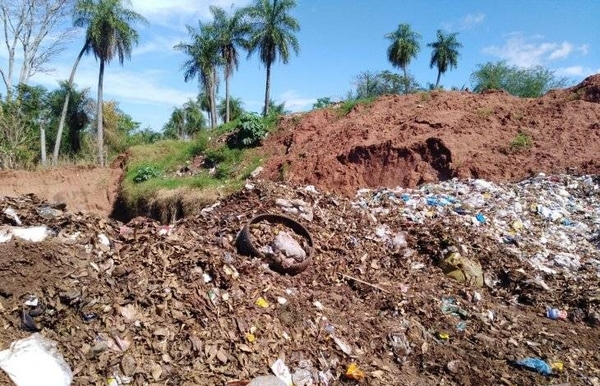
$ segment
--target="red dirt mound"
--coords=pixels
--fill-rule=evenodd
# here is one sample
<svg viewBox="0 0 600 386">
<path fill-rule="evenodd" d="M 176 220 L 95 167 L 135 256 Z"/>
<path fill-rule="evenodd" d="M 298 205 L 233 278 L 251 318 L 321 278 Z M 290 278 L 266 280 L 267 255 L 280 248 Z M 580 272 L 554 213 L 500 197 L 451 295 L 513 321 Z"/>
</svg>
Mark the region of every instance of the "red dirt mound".
<svg viewBox="0 0 600 386">
<path fill-rule="evenodd" d="M 89 212 L 104 216 L 109 216 L 113 210 L 113 206 L 117 198 L 119 185 L 122 173 L 121 167 L 116 163 L 110 168 L 88 167 L 66 167 L 43 169 L 35 171 L 13 170 L 0 170 L 0 197 L 5 196 L 14 197 L 31 193 L 50 202 L 59 202 L 67 204 L 70 211 L 75 212 L 82 211 Z"/>
<path fill-rule="evenodd" d="M 492 91 L 481 94 L 438 91 L 402 96 L 383 96 L 372 103 L 355 105 L 346 115 L 340 106 L 311 112 L 304 116 L 294 115 L 282 118 L 283 130 L 266 141 L 265 146 L 274 155 L 266 164 L 264 177 L 294 184 L 311 184 L 323 189 L 351 196 L 361 187 L 397 186 L 414 187 L 423 183 L 459 178 L 482 178 L 495 181 L 517 181 L 539 173 L 599 173 L 600 166 L 600 75 L 594 75 L 573 88 L 555 91 L 536 99 L 517 98 L 502 91 Z"/>
</svg>

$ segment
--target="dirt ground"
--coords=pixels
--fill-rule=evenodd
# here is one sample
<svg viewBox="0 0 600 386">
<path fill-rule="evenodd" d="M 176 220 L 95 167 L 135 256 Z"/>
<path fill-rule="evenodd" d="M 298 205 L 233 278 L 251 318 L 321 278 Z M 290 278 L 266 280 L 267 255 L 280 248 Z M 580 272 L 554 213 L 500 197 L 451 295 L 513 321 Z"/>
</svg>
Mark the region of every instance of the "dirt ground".
<svg viewBox="0 0 600 386">
<path fill-rule="evenodd" d="M 58 343 L 58 349 L 74 373 L 73 385 L 242 385 L 257 375 L 270 374 L 270 366 L 279 358 L 290 367 L 296 385 L 600 385 L 600 227 L 600 75 L 571 89 L 556 91 L 538 99 L 522 100 L 497 92 L 482 95 L 460 92 L 437 92 L 419 95 L 382 97 L 370 106 L 359 106 L 341 118 L 335 108 L 283 119 L 284 131 L 267 139 L 264 148 L 275 155 L 258 181 L 249 181 L 245 189 L 169 227 L 140 216 L 125 224 L 107 217 L 115 198 L 121 168 L 96 169 L 74 168 L 35 172 L 0 172 L 0 337 L 1 350 L 35 330 Z M 315 249 L 308 270 L 294 276 L 276 274 L 263 259 L 241 255 L 235 239 L 246 222 L 259 213 L 283 213 L 301 222 L 312 235 Z M 45 227 L 47 238 L 39 243 L 4 237 L 18 229 L 22 227 Z M 560 363 L 550 376 L 516 366 L 517 360 L 535 356 L 549 364 Z M 540 172 L 552 175 L 523 183 L 498 185 L 477 181 L 437 183 L 454 177 L 516 182 Z M 446 258 L 456 252 L 477 261 L 455 265 L 453 278 L 444 274 Z M 532 148 L 516 151 L 509 146 L 520 130 L 533 138 Z M 548 306 L 567 312 L 565 317 L 554 321 L 546 315 Z M 460 280 L 479 267 L 485 281 Z M 23 302 L 34 296 L 42 306 L 34 309 Z M 347 369 L 354 364 L 364 373 L 353 378 Z M 421 186 L 421 190 L 384 190 L 398 186 Z M 12 384 L 0 371 L 0 385 Z M 355 197 L 357 188 L 375 188 Z M 556 261 L 548 268 L 540 262 Z"/>
<path fill-rule="evenodd" d="M 72 166 L 66 167 L 42 169 L 35 171 L 9 170 L 0 170 L 0 196 L 18 196 L 32 193 L 50 202 L 67 204 L 69 210 L 74 212 L 83 211 L 109 217 L 113 209 L 113 206 L 117 198 L 122 169 L 115 164 L 115 167 L 103 168 L 86 166 L 78 167 Z"/>
<path fill-rule="evenodd" d="M 494 181 L 518 181 L 541 172 L 550 173 L 599 173 L 600 166 L 600 75 L 596 75 L 570 89 L 553 91 L 538 99 L 517 98 L 501 91 L 478 94 L 466 92 L 433 92 L 401 96 L 388 96 L 377 99 L 373 104 L 355 106 L 346 116 L 340 116 L 340 109 L 329 109 L 312 112 L 305 116 L 288 116 L 282 123 L 287 129 L 267 140 L 266 146 L 275 154 L 266 165 L 266 177 L 300 185 L 310 184 L 322 189 L 339 193 L 352 197 L 359 188 L 385 186 L 414 187 L 423 183 L 457 178 L 481 178 Z M 511 144 L 520 132 L 532 138 L 532 147 L 516 151 L 511 149 Z"/>
</svg>

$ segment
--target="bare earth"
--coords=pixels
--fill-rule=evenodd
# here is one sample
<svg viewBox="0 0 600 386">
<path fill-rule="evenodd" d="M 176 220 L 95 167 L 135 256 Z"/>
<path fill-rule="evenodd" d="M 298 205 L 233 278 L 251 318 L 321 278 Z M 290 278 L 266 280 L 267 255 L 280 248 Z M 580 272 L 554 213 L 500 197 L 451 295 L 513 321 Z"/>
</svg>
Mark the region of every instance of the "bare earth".
<svg viewBox="0 0 600 386">
<path fill-rule="evenodd" d="M 266 165 L 268 178 L 295 184 L 308 184 L 352 197 L 358 189 L 363 187 L 394 186 L 414 187 L 420 184 L 454 178 L 481 178 L 493 181 L 517 181 L 541 172 L 550 173 L 574 172 L 579 173 L 599 173 L 600 167 L 600 76 L 594 76 L 573 89 L 554 91 L 538 99 L 521 99 L 499 91 L 481 95 L 465 92 L 436 92 L 403 96 L 385 96 L 368 106 L 358 105 L 347 115 L 340 117 L 339 110 L 331 109 L 312 112 L 302 119 L 292 116 L 284 119 L 286 130 L 269 139 L 266 144 L 275 155 Z M 534 142 L 529 150 L 510 152 L 510 144 L 520 132 L 529 135 Z M 579 95 L 586 100 L 575 99 Z"/>
<path fill-rule="evenodd" d="M 556 91 L 538 99 L 517 99 L 499 91 L 480 95 L 463 92 L 438 92 L 406 96 L 384 96 L 369 106 L 358 106 L 344 117 L 335 108 L 282 118 L 283 130 L 267 139 L 265 149 L 275 156 L 266 163 L 262 181 L 253 181 L 243 190 L 170 227 L 139 217 L 126 224 L 109 218 L 122 174 L 122 164 L 111 168 L 58 168 L 34 172 L 0 171 L 0 234 L 20 222 L 24 227 L 45 225 L 52 235 L 39 244 L 15 239 L 0 243 L 0 350 L 31 333 L 32 327 L 54 341 L 75 375 L 73 385 L 115 385 L 111 378 L 127 379 L 131 385 L 246 385 L 249 379 L 270 372 L 269 365 L 279 358 L 310 383 L 295 379 L 296 385 L 600 385 L 600 286 L 600 230 L 598 221 L 600 157 L 600 76 L 594 76 L 572 89 Z M 236 247 L 236 235 L 248 220 L 260 213 L 285 213 L 303 223 L 315 239 L 314 258 L 307 270 L 293 277 L 276 274 L 260 260 L 240 255 Z M 482 199 L 481 208 L 407 204 L 404 195 L 382 190 L 366 194 L 362 205 L 352 200 L 358 188 L 412 186 L 454 178 L 480 178 L 499 182 L 520 180 L 539 173 L 596 174 L 588 177 L 556 176 L 531 182 L 555 190 L 519 195 L 524 186 L 470 191 L 457 200 Z M 486 282 L 481 286 L 448 278 L 437 265 L 453 249 L 480 263 Z M 547 376 L 515 366 L 515 360 L 537 356 L 548 363 L 561 362 L 563 370 Z M 568 222 L 551 221 L 541 215 L 538 197 L 564 203 Z M 508 211 L 492 221 L 503 195 L 519 201 L 521 222 L 516 224 Z M 529 260 L 562 257 L 549 273 L 534 267 Z M 510 149 L 519 131 L 534 139 L 530 149 Z M 312 216 L 286 212 L 281 199 L 301 204 Z M 566 318 L 553 321 L 546 316 L 546 306 L 566 311 Z M 353 380 L 346 372 L 353 363 L 364 372 L 364 380 Z M 33 310 L 23 304 L 28 295 L 35 295 L 43 307 Z M 402 234 L 403 243 L 384 240 L 385 232 Z M 67 210 L 48 211 L 48 203 L 66 202 Z M 0 385 L 12 385 L 5 373 L 0 372 Z M 483 223 L 475 217 L 476 210 L 486 211 Z"/>
<path fill-rule="evenodd" d="M 18 196 L 32 193 L 52 203 L 66 203 L 69 210 L 74 212 L 83 211 L 105 216 L 110 216 L 118 193 L 118 189 L 122 171 L 119 167 L 110 168 L 88 167 L 73 167 L 52 168 L 33 171 L 0 170 L 0 196 Z"/>
</svg>

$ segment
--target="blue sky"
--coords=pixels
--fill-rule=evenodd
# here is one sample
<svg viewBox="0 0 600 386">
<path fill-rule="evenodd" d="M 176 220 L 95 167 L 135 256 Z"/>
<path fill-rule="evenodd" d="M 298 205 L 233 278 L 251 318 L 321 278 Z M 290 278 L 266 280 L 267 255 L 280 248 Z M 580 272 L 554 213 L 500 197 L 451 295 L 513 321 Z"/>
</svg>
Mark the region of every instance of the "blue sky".
<svg viewBox="0 0 600 386">
<path fill-rule="evenodd" d="M 500 1 L 460 0 L 401 1 L 397 0 L 298 0 L 293 14 L 299 21 L 302 31 L 297 35 L 301 46 L 300 56 L 292 57 L 287 65 L 277 64 L 273 67 L 271 97 L 293 111 L 309 110 L 316 99 L 322 97 L 342 99 L 352 87 L 353 77 L 364 71 L 396 70 L 386 60 L 386 50 L 389 42 L 384 35 L 395 30 L 399 23 L 407 23 L 422 35 L 421 52 L 408 68 L 420 84 L 434 83 L 438 70 L 429 68 L 431 50 L 425 45 L 435 40 L 436 29 L 458 33 L 458 39 L 463 45 L 457 68 L 445 73 L 441 81 L 445 88 L 470 86 L 470 75 L 481 63 L 504 60 L 513 65 L 524 67 L 543 65 L 575 83 L 594 73 L 600 73 L 600 0 L 504 0 Z M 172 49 L 175 44 L 188 41 L 185 25 L 197 26 L 198 19 L 207 20 L 209 5 L 216 4 L 229 9 L 232 0 L 132 0 L 133 9 L 148 18 L 149 25 L 138 27 L 142 39 L 122 68 L 115 60 L 105 69 L 104 98 L 117 101 L 121 109 L 145 127 L 161 130 L 174 108 L 181 105 L 198 94 L 198 81 L 184 82 L 181 65 L 185 59 L 183 54 Z M 264 94 L 265 68 L 255 57 L 248 60 L 243 52 L 240 65 L 231 82 L 231 94 L 242 99 L 246 110 L 260 111 Z M 83 41 L 82 32 L 50 65 L 56 70 L 49 74 L 37 74 L 32 81 L 52 89 L 62 80 L 66 79 Z M 95 98 L 99 63 L 90 55 L 82 60 L 75 78 L 78 87 L 89 87 Z M 249 0 L 236 0 L 235 7 L 249 5 Z M 219 91 L 224 97 L 224 83 Z"/>
</svg>

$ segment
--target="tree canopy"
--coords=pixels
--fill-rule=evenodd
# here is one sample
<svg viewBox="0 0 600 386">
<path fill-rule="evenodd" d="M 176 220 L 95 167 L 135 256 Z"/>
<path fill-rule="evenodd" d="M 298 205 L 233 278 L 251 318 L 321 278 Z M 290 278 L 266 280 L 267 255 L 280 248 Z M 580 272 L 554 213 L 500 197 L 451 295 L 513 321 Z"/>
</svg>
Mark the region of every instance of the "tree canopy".
<svg viewBox="0 0 600 386">
<path fill-rule="evenodd" d="M 387 51 L 388 61 L 394 66 L 401 68 L 403 70 L 404 84 L 405 82 L 404 92 L 406 95 L 409 91 L 409 78 L 407 72 L 407 68 L 411 60 L 416 57 L 420 49 L 420 43 L 421 35 L 413 31 L 412 30 L 409 24 L 400 24 L 396 31 L 386 34 L 385 37 L 391 41 L 391 43 Z"/>
<path fill-rule="evenodd" d="M 432 53 L 430 63 L 430 68 L 437 67 L 438 73 L 436 80 L 435 87 L 439 87 L 440 78 L 442 74 L 446 73 L 449 69 L 456 68 L 457 66 L 459 54 L 459 49 L 462 48 L 462 44 L 457 40 L 458 33 L 446 33 L 439 29 L 436 34 L 437 40 L 426 45 L 432 48 Z"/>
<path fill-rule="evenodd" d="M 299 22 L 288 13 L 296 6 L 295 0 L 256 0 L 254 4 L 243 11 L 249 20 L 251 31 L 248 43 L 249 56 L 257 52 L 261 61 L 266 67 L 266 77 L 264 107 L 264 116 L 269 114 L 271 71 L 272 64 L 278 59 L 284 64 L 288 63 L 292 52 L 298 54 L 300 49 L 299 43 L 295 33 L 301 30 Z"/>
<path fill-rule="evenodd" d="M 562 88 L 567 85 L 567 78 L 557 78 L 552 71 L 543 67 L 539 66 L 528 68 L 520 68 L 516 66 L 510 66 L 504 61 L 494 62 L 489 62 L 478 65 L 478 69 L 471 74 L 471 81 L 474 92 L 481 92 L 492 89 L 503 90 L 515 96 L 532 98 L 541 96 L 551 89 Z"/>
</svg>

